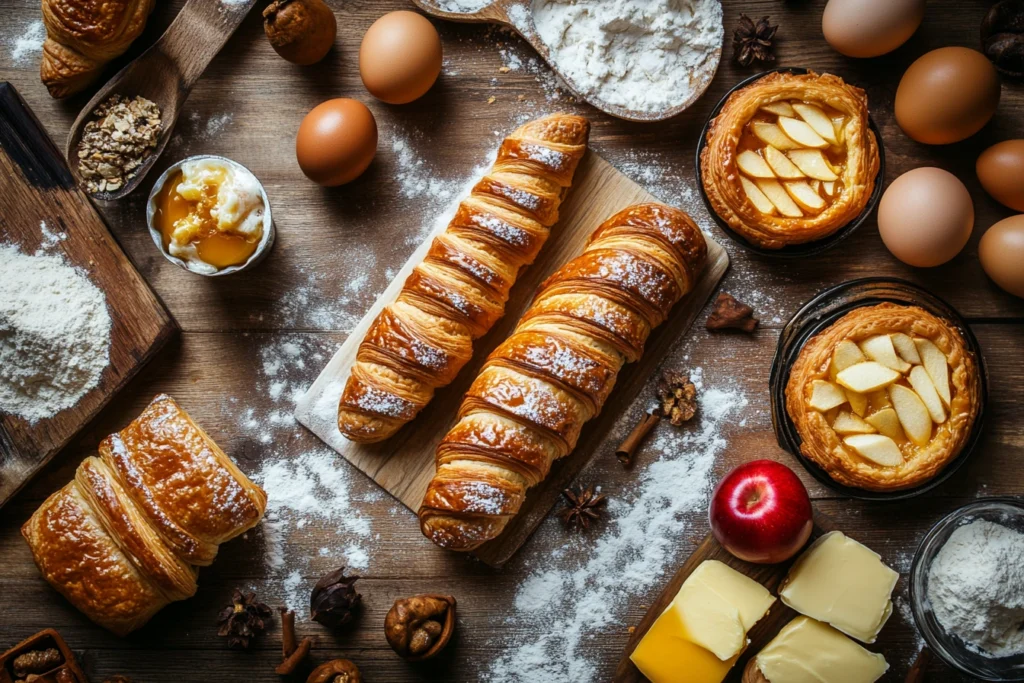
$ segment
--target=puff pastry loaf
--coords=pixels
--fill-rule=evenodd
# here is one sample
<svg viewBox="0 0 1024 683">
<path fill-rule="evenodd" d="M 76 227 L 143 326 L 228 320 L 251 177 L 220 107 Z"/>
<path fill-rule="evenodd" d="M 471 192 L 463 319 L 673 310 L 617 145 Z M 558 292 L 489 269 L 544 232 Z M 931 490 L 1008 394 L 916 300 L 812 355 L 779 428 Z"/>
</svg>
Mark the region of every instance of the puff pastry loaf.
<svg viewBox="0 0 1024 683">
<path fill-rule="evenodd" d="M 503 141 L 493 166 L 461 204 L 446 231 L 435 239 L 426 257 L 408 277 L 396 301 L 379 313 L 362 342 L 338 406 L 339 431 L 355 442 L 374 443 L 392 436 L 430 401 L 436 389 L 450 383 L 472 355 L 472 341 L 484 334 L 502 316 L 509 291 L 522 268 L 533 262 L 558 218 L 558 209 L 571 184 L 577 166 L 585 151 L 589 133 L 589 121 L 579 116 L 554 114 L 524 124 Z"/>
<path fill-rule="evenodd" d="M 40 69 L 41 79 L 53 98 L 67 97 L 84 89 L 98 77 L 107 63 L 124 53 L 135 39 L 141 34 L 154 4 L 154 0 L 42 0 L 43 21 L 47 32 Z"/>
<path fill-rule="evenodd" d="M 197 566 L 211 563 L 220 544 L 245 532 L 261 521 L 266 505 L 266 493 L 254 485 L 170 397 L 161 394 L 124 430 L 103 440 L 99 457 L 87 457 L 77 469 L 74 480 L 48 498 L 21 528 L 43 577 L 91 620 L 121 636 L 137 629 L 168 603 L 192 596 L 197 589 Z"/>
<path fill-rule="evenodd" d="M 707 259 L 707 245 L 701 232 L 686 213 L 660 204 L 643 204 L 627 208 L 606 220 L 591 236 L 584 253 L 549 277 L 510 337 L 491 354 L 463 401 L 456 424 L 437 448 L 437 470 L 418 513 L 423 533 L 438 545 L 466 552 L 497 536 L 519 510 L 528 489 L 546 477 L 553 462 L 573 451 L 583 425 L 599 413 L 624 363 L 638 360 L 650 331 L 666 319 L 673 305 L 692 289 Z"/>
</svg>

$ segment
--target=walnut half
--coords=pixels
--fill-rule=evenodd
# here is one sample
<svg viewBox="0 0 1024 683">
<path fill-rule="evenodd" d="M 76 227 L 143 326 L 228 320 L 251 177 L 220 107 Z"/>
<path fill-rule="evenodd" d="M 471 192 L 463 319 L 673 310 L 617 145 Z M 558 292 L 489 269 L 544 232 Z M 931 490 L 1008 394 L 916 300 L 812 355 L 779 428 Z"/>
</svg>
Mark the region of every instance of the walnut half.
<svg viewBox="0 0 1024 683">
<path fill-rule="evenodd" d="M 362 683 L 360 671 L 354 663 L 346 659 L 337 659 L 322 664 L 314 669 L 307 679 L 307 683 Z"/>
<path fill-rule="evenodd" d="M 397 654 L 409 661 L 421 661 L 435 656 L 448 644 L 455 627 L 455 598 L 451 596 L 427 594 L 397 600 L 387 615 L 385 621 L 385 634 L 388 642 Z"/>
</svg>

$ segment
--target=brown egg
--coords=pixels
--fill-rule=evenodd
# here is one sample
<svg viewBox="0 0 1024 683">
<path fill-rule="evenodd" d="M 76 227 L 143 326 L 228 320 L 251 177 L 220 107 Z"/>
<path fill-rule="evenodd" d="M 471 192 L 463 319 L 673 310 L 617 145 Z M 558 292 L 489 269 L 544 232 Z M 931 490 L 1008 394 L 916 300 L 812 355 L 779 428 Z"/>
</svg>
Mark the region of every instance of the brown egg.
<svg viewBox="0 0 1024 683">
<path fill-rule="evenodd" d="M 979 258 L 984 271 L 999 287 L 1016 296 L 1024 298 L 1024 215 L 1015 215 L 993 224 L 983 236 L 979 245 Z"/>
<path fill-rule="evenodd" d="M 367 90 L 378 99 L 391 104 L 404 104 L 417 99 L 426 93 L 437 79 L 442 65 L 442 48 L 440 38 L 432 23 L 421 15 L 411 11 L 394 11 L 383 16 L 373 23 L 364 36 L 360 47 L 359 60 L 360 75 Z"/>
<path fill-rule="evenodd" d="M 374 158 L 377 145 L 377 127 L 373 115 L 365 105 L 353 99 L 339 98 L 323 102 L 307 114 L 300 125 L 296 140 L 296 155 L 300 168 L 307 177 L 320 185 L 335 186 L 350 182 L 363 173 Z"/>
<path fill-rule="evenodd" d="M 945 47 L 927 53 L 911 64 L 901 79 L 895 98 L 895 114 L 898 123 L 905 133 L 918 142 L 929 144 L 948 144 L 965 139 L 978 132 L 994 115 L 1000 98 L 1000 83 L 996 70 L 989 60 L 978 51 L 962 47 Z"/>
<path fill-rule="evenodd" d="M 880 201 L 877 219 L 881 238 L 891 253 L 903 262 L 915 267 L 931 267 L 945 263 L 958 254 L 970 238 L 974 221 L 974 212 L 972 200 L 964 184 L 949 172 L 938 168 L 926 167 L 912 170 L 900 176 L 887 188 Z"/>
<path fill-rule="evenodd" d="M 925 9 L 925 0 L 829 0 L 822 15 L 822 28 L 825 38 L 834 49 L 847 56 L 861 58 L 875 57 L 893 51 L 907 41 L 921 24 Z"/>
<path fill-rule="evenodd" d="M 982 187 L 996 200 L 1006 206 L 1018 211 L 1024 212 L 1024 139 L 1002 141 L 989 148 L 980 155 L 976 164 L 976 171 Z"/>
</svg>

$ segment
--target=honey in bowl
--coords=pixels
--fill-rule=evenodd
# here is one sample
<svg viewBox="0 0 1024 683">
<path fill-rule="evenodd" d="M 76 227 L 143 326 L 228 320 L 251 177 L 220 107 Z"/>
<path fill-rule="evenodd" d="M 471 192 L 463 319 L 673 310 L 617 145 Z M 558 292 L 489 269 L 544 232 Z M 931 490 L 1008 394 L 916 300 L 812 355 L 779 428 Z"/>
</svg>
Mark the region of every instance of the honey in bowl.
<svg viewBox="0 0 1024 683">
<path fill-rule="evenodd" d="M 214 273 L 224 268 L 245 263 L 256 250 L 263 236 L 265 208 L 259 183 L 247 170 L 215 159 L 199 159 L 185 162 L 179 170 L 170 175 L 155 199 L 154 227 L 161 233 L 163 246 L 171 255 L 184 260 L 190 270 L 206 274 Z"/>
</svg>

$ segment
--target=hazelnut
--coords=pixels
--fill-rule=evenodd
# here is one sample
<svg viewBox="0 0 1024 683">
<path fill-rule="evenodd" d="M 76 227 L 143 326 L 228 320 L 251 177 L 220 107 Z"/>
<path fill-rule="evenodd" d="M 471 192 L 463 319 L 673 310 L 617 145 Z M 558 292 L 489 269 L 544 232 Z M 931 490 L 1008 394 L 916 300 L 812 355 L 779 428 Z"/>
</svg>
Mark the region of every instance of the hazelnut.
<svg viewBox="0 0 1024 683">
<path fill-rule="evenodd" d="M 398 655 L 409 661 L 421 661 L 435 656 L 448 644 L 455 627 L 455 598 L 451 596 L 427 594 L 397 600 L 387 615 L 385 621 L 385 634 L 388 642 Z"/>
</svg>

